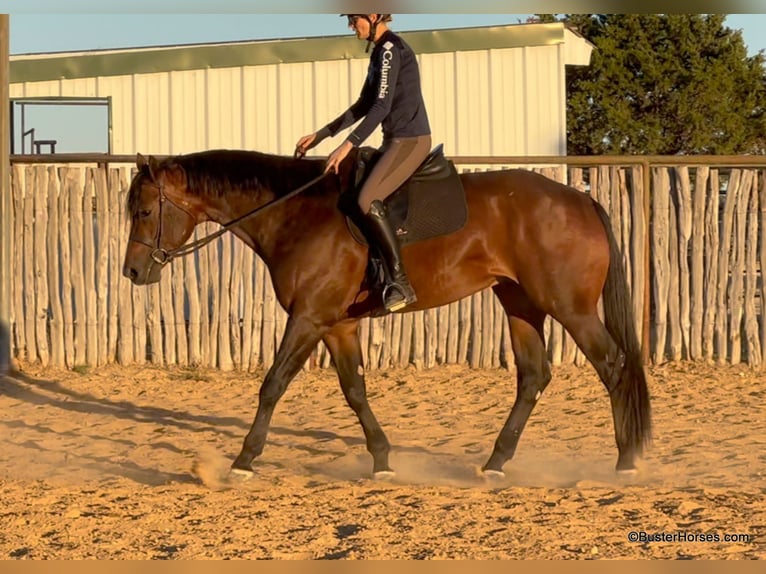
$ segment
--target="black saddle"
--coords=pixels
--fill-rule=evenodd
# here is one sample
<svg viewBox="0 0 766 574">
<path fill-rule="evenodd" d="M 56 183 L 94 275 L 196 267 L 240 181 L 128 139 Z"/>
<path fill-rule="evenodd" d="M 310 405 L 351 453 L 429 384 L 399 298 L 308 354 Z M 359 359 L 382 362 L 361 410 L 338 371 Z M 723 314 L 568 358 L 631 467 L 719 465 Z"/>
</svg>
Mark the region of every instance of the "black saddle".
<svg viewBox="0 0 766 574">
<path fill-rule="evenodd" d="M 443 145 L 439 144 L 427 157 L 413 175 L 398 189 L 384 201 L 390 221 L 402 246 L 419 241 L 452 233 L 461 229 L 465 224 L 467 217 L 467 206 L 462 182 L 452 162 L 443 155 Z M 347 223 L 352 234 L 359 243 L 366 244 L 366 240 L 348 215 L 358 210 L 357 198 L 363 182 L 383 153 L 369 146 L 358 149 L 348 188 L 340 197 L 339 208 L 347 217 Z"/>
</svg>

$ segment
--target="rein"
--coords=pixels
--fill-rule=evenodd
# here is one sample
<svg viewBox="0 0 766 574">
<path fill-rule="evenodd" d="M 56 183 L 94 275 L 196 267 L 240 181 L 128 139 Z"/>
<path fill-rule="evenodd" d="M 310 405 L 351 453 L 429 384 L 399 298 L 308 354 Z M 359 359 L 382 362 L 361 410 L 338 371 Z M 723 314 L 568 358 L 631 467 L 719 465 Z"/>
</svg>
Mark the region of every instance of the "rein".
<svg viewBox="0 0 766 574">
<path fill-rule="evenodd" d="M 197 240 L 174 249 L 168 250 L 162 249 L 159 245 L 159 240 L 157 240 L 157 245 L 150 257 L 157 263 L 161 265 L 165 265 L 175 258 L 187 255 L 199 249 L 208 244 L 229 230 L 243 221 L 267 209 L 275 206 L 297 195 L 317 183 L 325 177 L 328 173 L 324 173 L 309 182 L 274 200 L 258 207 L 224 224 L 220 229 L 213 233 Z M 160 186 L 161 203 L 165 197 Z M 160 220 L 159 225 L 163 223 Z"/>
</svg>

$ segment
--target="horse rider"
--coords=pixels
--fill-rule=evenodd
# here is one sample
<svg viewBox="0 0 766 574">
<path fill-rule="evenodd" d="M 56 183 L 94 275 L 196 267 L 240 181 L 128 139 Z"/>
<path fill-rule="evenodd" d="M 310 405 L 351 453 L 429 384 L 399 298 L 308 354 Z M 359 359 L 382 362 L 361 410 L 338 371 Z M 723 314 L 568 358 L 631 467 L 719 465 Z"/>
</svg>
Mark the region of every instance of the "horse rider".
<svg viewBox="0 0 766 574">
<path fill-rule="evenodd" d="M 367 75 L 358 100 L 337 118 L 314 133 L 301 137 L 296 144 L 295 156 L 300 157 L 323 140 L 362 120 L 348 136 L 328 157 L 325 170 L 338 173 L 338 167 L 353 147 L 359 147 L 381 124 L 383 135 L 381 157 L 363 184 L 358 197 L 359 213 L 352 217 L 372 248 L 376 249 L 382 259 L 386 285 L 383 292 L 383 302 L 387 310 L 396 311 L 414 303 L 417 298 L 403 267 L 397 236 L 387 216 L 383 201 L 404 183 L 427 157 L 431 147 L 431 132 L 421 88 L 420 75 L 416 56 L 409 45 L 389 28 L 391 14 L 341 14 L 347 18 L 349 27 L 355 31 L 357 38 L 367 41 L 367 50 L 374 45 L 370 58 Z"/>
</svg>

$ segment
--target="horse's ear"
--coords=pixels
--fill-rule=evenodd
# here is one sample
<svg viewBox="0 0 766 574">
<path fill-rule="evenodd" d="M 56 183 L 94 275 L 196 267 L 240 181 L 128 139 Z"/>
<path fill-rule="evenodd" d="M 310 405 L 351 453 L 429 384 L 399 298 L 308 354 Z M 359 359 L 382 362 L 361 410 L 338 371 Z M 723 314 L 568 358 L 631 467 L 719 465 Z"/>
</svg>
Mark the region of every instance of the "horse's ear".
<svg viewBox="0 0 766 574">
<path fill-rule="evenodd" d="M 148 158 L 137 152 L 136 160 L 136 164 L 139 171 L 144 171 L 144 169 L 148 170 L 149 175 L 152 180 L 156 181 L 155 175 L 158 169 L 159 165 L 159 161 L 153 156 L 148 156 Z"/>
</svg>

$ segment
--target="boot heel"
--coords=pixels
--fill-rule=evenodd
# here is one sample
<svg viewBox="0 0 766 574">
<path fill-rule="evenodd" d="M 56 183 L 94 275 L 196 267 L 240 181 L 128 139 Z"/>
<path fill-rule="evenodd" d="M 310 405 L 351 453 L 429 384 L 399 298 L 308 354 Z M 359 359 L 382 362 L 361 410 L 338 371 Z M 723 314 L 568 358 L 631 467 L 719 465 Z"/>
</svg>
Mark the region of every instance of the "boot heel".
<svg viewBox="0 0 766 574">
<path fill-rule="evenodd" d="M 385 286 L 382 295 L 385 307 L 389 312 L 394 312 L 407 307 L 417 301 L 417 297 L 411 288 L 404 287 L 396 283 L 392 283 Z M 395 297 L 395 293 L 399 295 L 399 298 Z"/>
</svg>

